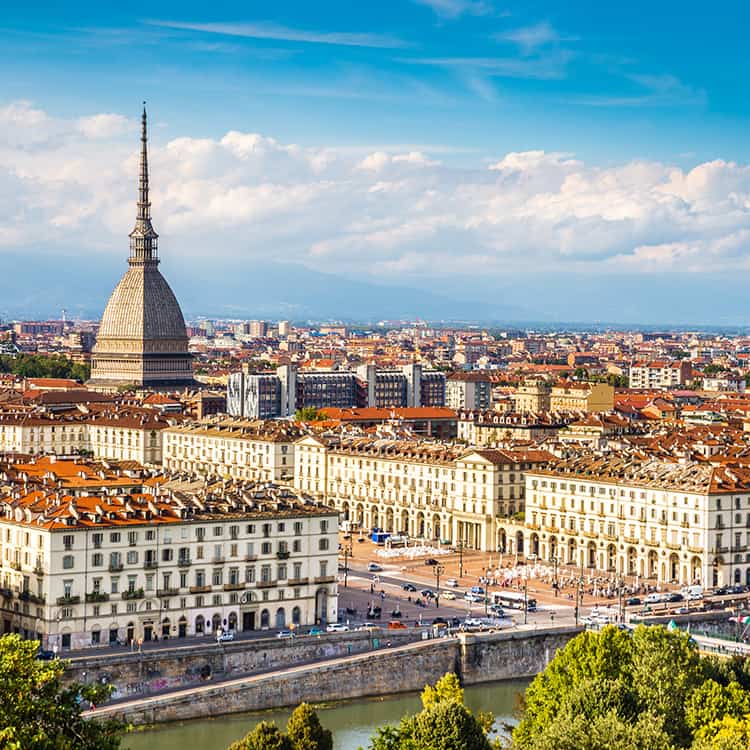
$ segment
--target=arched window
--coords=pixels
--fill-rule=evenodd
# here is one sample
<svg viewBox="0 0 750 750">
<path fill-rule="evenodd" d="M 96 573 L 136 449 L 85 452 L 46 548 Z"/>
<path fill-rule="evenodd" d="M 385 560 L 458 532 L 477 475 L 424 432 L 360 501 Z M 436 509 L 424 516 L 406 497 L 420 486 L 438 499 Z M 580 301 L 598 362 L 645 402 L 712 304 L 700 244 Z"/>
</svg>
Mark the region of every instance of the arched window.
<svg viewBox="0 0 750 750">
<path fill-rule="evenodd" d="M 260 622 L 261 628 L 268 628 L 270 625 L 270 614 L 268 610 L 264 609 L 261 613 Z"/>
<path fill-rule="evenodd" d="M 195 623 L 195 630 L 196 634 L 204 634 L 204 619 L 203 615 L 197 615 Z"/>
<path fill-rule="evenodd" d="M 292 611 L 292 623 L 295 625 L 301 625 L 301 611 L 299 607 L 295 606 Z"/>
</svg>

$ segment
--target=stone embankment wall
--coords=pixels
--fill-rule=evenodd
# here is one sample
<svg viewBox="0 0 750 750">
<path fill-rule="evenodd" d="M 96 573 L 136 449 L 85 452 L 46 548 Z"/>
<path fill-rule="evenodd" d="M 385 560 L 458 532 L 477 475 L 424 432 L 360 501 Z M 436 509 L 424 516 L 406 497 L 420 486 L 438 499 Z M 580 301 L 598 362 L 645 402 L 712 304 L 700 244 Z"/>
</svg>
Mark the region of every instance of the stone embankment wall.
<svg viewBox="0 0 750 750">
<path fill-rule="evenodd" d="M 565 645 L 580 629 L 569 627 L 558 627 L 541 630 L 519 630 L 437 639 L 335 659 L 327 662 L 282 670 L 272 673 L 241 678 L 102 707 L 95 714 L 115 715 L 134 724 L 146 724 L 289 706 L 305 701 L 314 703 L 416 691 L 450 671 L 455 672 L 468 684 L 531 676 L 542 670 L 557 650 Z"/>
<path fill-rule="evenodd" d="M 394 645 L 402 645 L 417 640 L 421 634 L 413 630 L 371 633 L 365 631 L 281 639 L 274 638 L 229 642 L 219 645 L 214 642 L 199 642 L 140 653 L 114 652 L 104 648 L 99 655 L 74 658 L 64 676 L 70 681 L 107 683 L 114 686 L 113 699 L 145 697 L 166 690 L 174 690 L 203 684 L 207 682 L 254 674 L 356 654 L 369 652 L 390 642 Z"/>
</svg>

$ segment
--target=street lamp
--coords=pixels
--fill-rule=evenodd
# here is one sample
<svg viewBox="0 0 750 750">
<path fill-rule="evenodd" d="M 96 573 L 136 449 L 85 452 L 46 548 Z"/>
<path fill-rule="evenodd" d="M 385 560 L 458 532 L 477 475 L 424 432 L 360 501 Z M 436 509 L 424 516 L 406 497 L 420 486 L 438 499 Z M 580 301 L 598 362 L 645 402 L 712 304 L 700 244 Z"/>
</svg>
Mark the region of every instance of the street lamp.
<svg viewBox="0 0 750 750">
<path fill-rule="evenodd" d="M 526 625 L 528 621 L 528 575 L 526 571 L 524 574 L 524 625 Z"/>
<path fill-rule="evenodd" d="M 441 574 L 445 571 L 444 565 L 438 563 L 435 567 L 436 587 L 436 599 L 435 597 L 436 604 L 436 608 L 440 607 L 439 606 L 439 592 L 440 578 Z"/>
<path fill-rule="evenodd" d="M 349 542 L 344 544 L 343 548 L 344 562 L 344 588 L 348 587 L 348 564 L 349 558 L 353 556 L 353 550 L 351 540 Z"/>
<path fill-rule="evenodd" d="M 463 577 L 463 556 L 464 542 L 462 538 L 458 541 L 459 561 L 459 579 Z"/>
<path fill-rule="evenodd" d="M 559 593 L 558 574 L 558 568 L 559 560 L 557 556 L 554 555 L 550 558 L 553 565 L 553 585 L 554 595 L 557 599 Z"/>
<path fill-rule="evenodd" d="M 583 602 L 583 564 L 581 567 L 577 585 L 576 597 L 575 614 L 575 625 L 578 626 L 579 622 L 580 612 Z"/>
</svg>

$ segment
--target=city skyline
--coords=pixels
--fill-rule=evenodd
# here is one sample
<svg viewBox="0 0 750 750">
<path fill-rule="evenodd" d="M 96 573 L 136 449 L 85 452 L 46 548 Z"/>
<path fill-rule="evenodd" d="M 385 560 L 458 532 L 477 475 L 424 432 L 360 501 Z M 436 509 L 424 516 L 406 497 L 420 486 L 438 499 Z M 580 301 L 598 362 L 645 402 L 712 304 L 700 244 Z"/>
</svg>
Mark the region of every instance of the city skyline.
<svg viewBox="0 0 750 750">
<path fill-rule="evenodd" d="M 650 10 L 647 30 L 611 11 L 558 10 L 544 3 L 525 9 L 469 0 L 405 0 L 383 9 L 326 3 L 317 15 L 295 2 L 242 10 L 224 2 L 208 12 L 188 5 L 109 11 L 85 5 L 63 17 L 51 7 L 34 19 L 20 10 L 8 12 L 0 107 L 2 190 L 8 198 L 0 251 L 18 274 L 1 285 L 5 301 L 0 316 L 34 316 L 85 299 L 81 314 L 97 316 L 106 301 L 90 289 L 107 289 L 130 222 L 129 190 L 138 167 L 133 144 L 141 99 L 148 98 L 153 116 L 154 210 L 159 212 L 163 258 L 176 271 L 175 289 L 189 315 L 371 318 L 413 316 L 502 322 L 522 320 L 742 325 L 746 319 L 741 278 L 748 267 L 750 184 L 747 149 L 740 135 L 748 117 L 743 99 L 730 95 L 745 66 L 729 38 L 706 65 L 699 66 L 675 40 L 690 44 L 709 34 L 714 20 Z M 337 310 L 326 308 L 319 298 L 325 286 L 336 287 Z"/>
</svg>

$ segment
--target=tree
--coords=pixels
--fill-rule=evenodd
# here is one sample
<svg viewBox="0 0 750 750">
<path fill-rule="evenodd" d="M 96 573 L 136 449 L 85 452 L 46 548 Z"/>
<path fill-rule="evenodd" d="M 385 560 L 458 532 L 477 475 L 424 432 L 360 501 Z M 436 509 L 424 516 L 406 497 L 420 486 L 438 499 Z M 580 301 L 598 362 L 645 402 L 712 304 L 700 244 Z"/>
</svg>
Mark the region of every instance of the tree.
<svg viewBox="0 0 750 750">
<path fill-rule="evenodd" d="M 293 712 L 287 724 L 286 732 L 293 750 L 333 750 L 333 740 L 331 731 L 323 728 L 315 711 L 308 703 L 302 703 Z"/>
<path fill-rule="evenodd" d="M 380 727 L 371 739 L 370 750 L 492 750 L 487 736 L 494 723 L 494 717 L 488 714 L 474 715 L 463 703 L 464 693 L 455 674 L 447 673 L 433 686 L 426 686 L 421 696 L 423 710 L 416 715 L 404 717 L 398 727 Z"/>
<path fill-rule="evenodd" d="M 232 744 L 228 750 L 295 750 L 289 738 L 273 723 L 262 721 L 249 733 L 242 739 Z"/>
<path fill-rule="evenodd" d="M 746 750 L 750 745 L 750 715 L 740 719 L 728 716 L 719 721 L 714 722 L 691 746 L 691 750 Z"/>
<path fill-rule="evenodd" d="M 556 746 L 554 741 L 539 739 L 558 735 L 561 726 L 567 726 L 567 736 L 574 736 L 578 728 L 585 736 L 587 724 L 594 728 L 606 716 L 610 716 L 599 735 L 592 732 L 581 748 L 598 748 L 592 742 L 598 736 L 602 746 L 631 748 L 669 746 L 688 747 L 693 739 L 699 723 L 722 714 L 722 707 L 729 702 L 740 710 L 744 704 L 738 695 L 739 684 L 720 692 L 723 703 L 712 701 L 714 694 L 706 687 L 703 694 L 697 692 L 710 670 L 719 673 L 713 664 L 703 661 L 685 633 L 669 631 L 665 628 L 639 626 L 631 635 L 609 626 L 598 633 L 585 632 L 569 642 L 527 689 L 520 723 L 513 733 L 514 747 L 520 750 L 534 750 Z M 656 717 L 647 725 L 640 725 L 642 715 Z M 659 731 L 652 735 L 648 732 L 659 727 Z M 577 745 L 559 745 L 573 748 Z"/>
<path fill-rule="evenodd" d="M 314 407 L 304 407 L 295 411 L 295 417 L 296 421 L 301 422 L 307 422 L 324 421 L 328 418 L 326 415 L 318 410 Z"/>
<path fill-rule="evenodd" d="M 112 720 L 87 720 L 81 714 L 87 704 L 96 704 L 106 701 L 111 692 L 111 686 L 71 684 L 63 685 L 61 681 L 66 662 L 60 660 L 42 661 L 35 658 L 40 644 L 36 641 L 26 641 L 16 634 L 7 634 L 0 639 L 0 750 L 115 750 L 120 747 L 120 737 L 125 728 L 120 722 Z"/>
<path fill-rule="evenodd" d="M 90 375 L 90 368 L 87 364 L 75 363 L 66 357 L 59 355 L 48 356 L 32 354 L 19 354 L 17 355 L 0 355 L 0 372 L 11 373 L 20 377 L 32 377 L 71 378 L 82 382 L 88 379 Z"/>
</svg>

